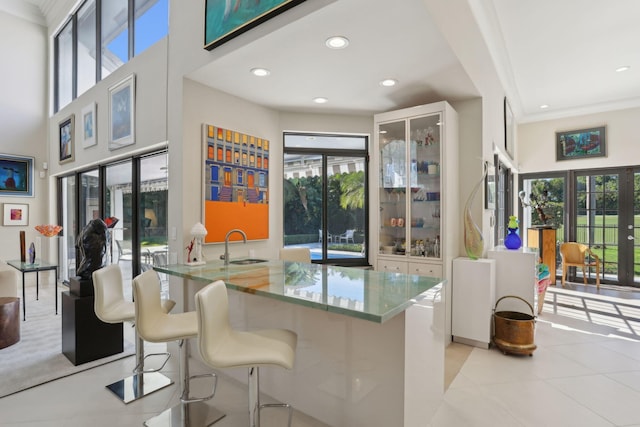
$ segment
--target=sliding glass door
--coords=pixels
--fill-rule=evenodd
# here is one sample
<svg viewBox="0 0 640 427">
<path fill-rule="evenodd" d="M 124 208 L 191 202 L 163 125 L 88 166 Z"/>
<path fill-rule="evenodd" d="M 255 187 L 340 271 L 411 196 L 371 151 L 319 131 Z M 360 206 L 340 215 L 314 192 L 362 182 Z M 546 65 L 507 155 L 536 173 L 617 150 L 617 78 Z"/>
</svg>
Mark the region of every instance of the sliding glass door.
<svg viewBox="0 0 640 427">
<path fill-rule="evenodd" d="M 160 152 L 131 158 L 60 178 L 59 187 L 60 223 L 64 226 L 59 253 L 62 281 L 68 281 L 75 273 L 77 260 L 75 250 L 75 244 L 78 234 L 89 221 L 98 218 L 114 217 L 118 219 L 116 225 L 108 233 L 106 264 L 117 263 L 121 268 L 126 285 L 134 276 L 158 263 L 166 263 L 168 211 L 167 206 L 168 183 L 167 176 L 167 152 Z"/>
</svg>

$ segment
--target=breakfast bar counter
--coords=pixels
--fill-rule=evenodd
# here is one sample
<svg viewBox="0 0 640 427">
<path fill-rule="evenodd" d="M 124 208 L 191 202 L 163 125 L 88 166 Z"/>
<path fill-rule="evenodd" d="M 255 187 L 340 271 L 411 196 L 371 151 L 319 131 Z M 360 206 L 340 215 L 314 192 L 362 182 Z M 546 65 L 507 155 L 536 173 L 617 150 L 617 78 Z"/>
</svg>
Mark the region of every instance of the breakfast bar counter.
<svg viewBox="0 0 640 427">
<path fill-rule="evenodd" d="M 299 334 L 294 371 L 264 368 L 261 377 L 261 390 L 276 399 L 290 403 L 297 409 L 332 426 L 425 426 L 441 403 L 444 392 L 445 305 L 443 288 L 445 281 L 437 278 L 352 268 L 273 260 L 237 260 L 228 266 L 218 260 L 199 266 L 175 265 L 153 267 L 158 271 L 171 276 L 171 297 L 183 301 L 185 310 L 193 310 L 193 295 L 206 284 L 223 279 L 229 290 L 231 324 L 237 329 L 288 328 Z M 222 372 L 246 383 L 246 372 L 229 370 Z M 197 357 L 198 351 L 191 351 L 192 357 Z"/>
</svg>

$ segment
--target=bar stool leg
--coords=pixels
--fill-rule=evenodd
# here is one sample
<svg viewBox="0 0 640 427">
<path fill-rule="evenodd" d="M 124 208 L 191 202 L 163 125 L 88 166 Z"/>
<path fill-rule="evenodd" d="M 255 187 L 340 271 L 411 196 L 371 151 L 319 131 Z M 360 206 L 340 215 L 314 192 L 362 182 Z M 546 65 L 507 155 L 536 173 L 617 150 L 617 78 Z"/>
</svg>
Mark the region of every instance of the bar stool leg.
<svg viewBox="0 0 640 427">
<path fill-rule="evenodd" d="M 291 427 L 293 408 L 290 404 L 284 403 L 260 404 L 259 387 L 259 367 L 255 366 L 248 369 L 248 384 L 249 420 L 249 427 L 261 427 L 260 413 L 261 409 L 268 408 L 284 408 L 288 410 L 288 427 Z"/>
<path fill-rule="evenodd" d="M 250 367 L 248 370 L 248 387 L 249 419 L 249 427 L 260 427 L 260 413 L 259 390 L 259 367 Z"/>
<path fill-rule="evenodd" d="M 199 375 L 191 377 L 188 364 L 189 354 L 188 343 L 186 339 L 178 340 L 179 354 L 180 396 L 181 403 L 144 422 L 144 426 L 151 427 L 205 427 L 214 424 L 225 416 L 221 411 L 204 403 L 204 401 L 211 399 L 215 393 L 215 388 L 217 384 L 217 378 L 214 386 L 214 390 L 211 395 L 201 398 L 190 398 L 190 378 L 209 377 L 214 376 L 214 374 Z"/>
<path fill-rule="evenodd" d="M 134 375 L 124 378 L 106 386 L 109 390 L 117 396 L 123 403 L 127 404 L 168 386 L 173 384 L 172 380 L 158 371 L 163 368 L 167 361 L 170 354 L 166 353 L 167 358 L 160 368 L 148 371 L 144 371 L 144 361 L 145 357 L 144 350 L 144 341 L 141 339 L 136 331 L 135 335 L 136 357 L 136 366 L 134 370 Z M 157 355 L 163 355 L 162 353 Z"/>
</svg>

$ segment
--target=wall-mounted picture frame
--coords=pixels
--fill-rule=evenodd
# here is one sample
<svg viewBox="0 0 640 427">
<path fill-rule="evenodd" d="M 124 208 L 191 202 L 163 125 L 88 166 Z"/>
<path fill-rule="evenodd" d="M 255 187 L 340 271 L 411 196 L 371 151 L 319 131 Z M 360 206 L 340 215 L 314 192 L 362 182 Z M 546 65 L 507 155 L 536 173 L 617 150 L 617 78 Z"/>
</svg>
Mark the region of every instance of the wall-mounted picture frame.
<svg viewBox="0 0 640 427">
<path fill-rule="evenodd" d="M 33 197 L 34 157 L 24 157 L 5 154 L 0 154 L 0 196 L 19 197 Z"/>
<path fill-rule="evenodd" d="M 29 210 L 29 204 L 11 204 L 5 203 L 3 207 L 3 226 L 28 226 Z"/>
<path fill-rule="evenodd" d="M 495 210 L 496 206 L 496 170 L 495 166 L 487 162 L 487 174 L 485 177 L 485 193 L 484 208 L 490 210 Z"/>
<path fill-rule="evenodd" d="M 204 46 L 206 50 L 211 50 L 270 19 L 297 5 L 306 0 L 266 0 L 242 2 L 238 1 L 232 2 L 228 0 L 206 0 L 205 11 L 205 37 Z"/>
<path fill-rule="evenodd" d="M 115 150 L 135 143 L 135 74 L 132 74 L 115 85 L 109 88 L 109 150 Z"/>
<path fill-rule="evenodd" d="M 505 144 L 505 150 L 511 159 L 515 159 L 514 155 L 515 137 L 515 125 L 513 112 L 510 104 L 507 98 L 508 97 L 504 97 L 504 122 Z"/>
<path fill-rule="evenodd" d="M 607 153 L 606 138 L 606 126 L 560 132 L 556 132 L 556 157 L 557 161 L 564 160 L 581 159 L 595 157 L 606 157 Z"/>
<path fill-rule="evenodd" d="M 59 163 L 63 164 L 74 160 L 75 144 L 74 131 L 74 115 L 71 115 L 59 123 Z"/>
<path fill-rule="evenodd" d="M 97 145 L 96 133 L 97 129 L 96 102 L 92 102 L 92 103 L 83 108 L 81 113 L 82 121 L 81 136 L 82 144 L 83 148 L 86 148 Z"/>
</svg>

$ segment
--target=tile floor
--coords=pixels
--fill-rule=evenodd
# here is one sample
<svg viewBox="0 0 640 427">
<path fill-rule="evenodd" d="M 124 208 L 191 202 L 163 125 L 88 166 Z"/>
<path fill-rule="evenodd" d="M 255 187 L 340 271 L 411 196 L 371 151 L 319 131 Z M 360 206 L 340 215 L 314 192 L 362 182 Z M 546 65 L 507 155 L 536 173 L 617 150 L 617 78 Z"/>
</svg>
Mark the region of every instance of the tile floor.
<svg viewBox="0 0 640 427">
<path fill-rule="evenodd" d="M 536 324 L 536 343 L 538 347 L 532 357 L 505 355 L 495 348 L 486 350 L 453 343 L 447 348 L 447 389 L 443 404 L 432 420 L 424 420 L 424 427 L 492 426 L 563 426 L 640 426 L 640 412 L 635 405 L 640 401 L 640 339 L 628 330 L 629 321 L 618 323 L 587 316 L 568 316 L 554 313 L 552 293 L 548 293 L 543 312 Z M 176 387 L 169 387 L 143 399 L 125 406 L 105 389 L 104 385 L 128 375 L 133 366 L 132 357 L 43 385 L 0 399 L 0 426 L 69 426 L 76 427 L 136 426 L 177 402 Z M 246 389 L 235 381 L 223 378 L 214 405 L 228 415 L 215 426 L 220 427 L 243 426 L 248 423 L 245 415 Z M 606 295 L 609 301 L 640 308 L 640 300 L 636 294 L 604 288 L 597 294 Z M 273 410 L 263 414 L 264 427 L 285 425 L 285 411 Z M 325 425 L 296 412 L 293 425 L 299 427 L 317 427 Z M 577 297 L 596 293 L 587 287 L 574 285 Z M 175 379 L 178 368 L 172 360 L 164 372 Z M 205 372 L 205 368 L 193 362 L 192 373 Z M 204 393 L 205 387 L 199 384 L 192 391 Z M 580 302 L 564 304 L 580 308 Z"/>
</svg>

